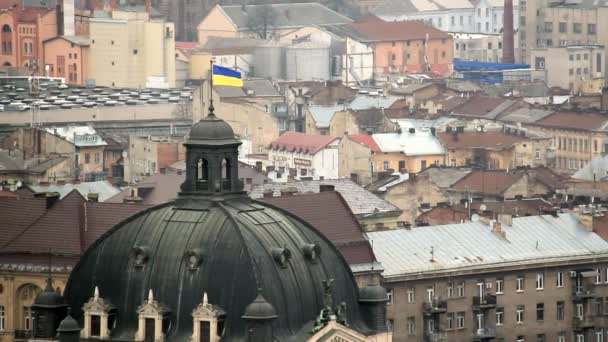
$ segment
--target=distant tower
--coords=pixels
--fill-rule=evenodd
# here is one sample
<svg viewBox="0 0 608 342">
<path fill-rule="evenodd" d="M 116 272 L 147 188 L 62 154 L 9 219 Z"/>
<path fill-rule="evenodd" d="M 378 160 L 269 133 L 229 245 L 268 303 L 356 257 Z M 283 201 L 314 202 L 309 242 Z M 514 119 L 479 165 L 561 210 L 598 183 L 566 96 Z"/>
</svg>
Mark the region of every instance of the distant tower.
<svg viewBox="0 0 608 342">
<path fill-rule="evenodd" d="M 514 52 L 514 29 L 513 6 L 513 0 L 504 0 L 504 9 L 503 32 L 503 54 L 502 63 L 515 63 Z"/>
</svg>

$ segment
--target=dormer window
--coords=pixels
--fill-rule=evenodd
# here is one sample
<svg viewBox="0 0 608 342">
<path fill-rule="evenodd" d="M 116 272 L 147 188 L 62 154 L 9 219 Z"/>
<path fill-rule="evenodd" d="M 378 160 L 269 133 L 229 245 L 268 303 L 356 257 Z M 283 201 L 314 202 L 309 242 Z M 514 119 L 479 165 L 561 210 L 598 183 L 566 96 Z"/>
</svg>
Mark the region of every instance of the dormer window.
<svg viewBox="0 0 608 342">
<path fill-rule="evenodd" d="M 149 248 L 141 246 L 134 246 L 131 252 L 131 257 L 133 261 L 134 266 L 139 267 L 143 267 L 147 262 L 149 258 L 150 253 L 149 252 Z"/>
<path fill-rule="evenodd" d="M 219 342 L 224 334 L 224 326 L 226 314 L 219 306 L 209 303 L 206 292 L 203 296 L 203 301 L 192 311 L 193 323 L 193 327 L 192 342 Z"/>
<path fill-rule="evenodd" d="M 312 263 L 316 263 L 321 253 L 321 250 L 319 245 L 315 244 L 307 244 L 302 247 L 302 251 L 305 257 Z"/>
<path fill-rule="evenodd" d="M 112 304 L 100 297 L 99 289 L 96 287 L 92 298 L 83 306 L 84 318 L 84 328 L 81 333 L 83 338 L 90 338 L 92 337 L 100 339 L 109 339 L 112 331 L 114 329 L 116 321 L 116 309 Z"/>
<path fill-rule="evenodd" d="M 137 310 L 139 318 L 138 321 L 138 329 L 136 333 L 135 341 L 154 342 L 160 342 L 165 341 L 165 337 L 170 328 L 169 312 L 168 308 L 161 303 L 154 299 L 153 291 L 149 290 L 148 298 Z"/>
<path fill-rule="evenodd" d="M 285 248 L 273 248 L 272 250 L 271 248 L 271 253 L 274 259 L 277 264 L 284 268 L 288 266 L 287 265 L 291 257 L 291 253 L 289 249 Z"/>
<path fill-rule="evenodd" d="M 187 265 L 190 270 L 196 270 L 199 268 L 203 261 L 203 255 L 202 250 L 198 249 L 187 250 L 184 256 Z"/>
</svg>

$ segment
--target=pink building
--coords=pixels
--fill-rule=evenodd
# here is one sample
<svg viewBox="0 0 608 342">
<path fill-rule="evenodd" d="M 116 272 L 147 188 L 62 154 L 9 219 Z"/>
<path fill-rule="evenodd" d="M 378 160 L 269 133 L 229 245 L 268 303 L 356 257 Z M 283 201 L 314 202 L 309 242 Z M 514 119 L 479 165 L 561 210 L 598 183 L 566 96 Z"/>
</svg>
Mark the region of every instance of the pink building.
<svg viewBox="0 0 608 342">
<path fill-rule="evenodd" d="M 60 36 L 44 41 L 44 64 L 48 69 L 48 76 L 53 77 L 64 77 L 67 84 L 84 84 L 88 76 L 88 67 L 90 38 L 79 36 Z"/>
</svg>

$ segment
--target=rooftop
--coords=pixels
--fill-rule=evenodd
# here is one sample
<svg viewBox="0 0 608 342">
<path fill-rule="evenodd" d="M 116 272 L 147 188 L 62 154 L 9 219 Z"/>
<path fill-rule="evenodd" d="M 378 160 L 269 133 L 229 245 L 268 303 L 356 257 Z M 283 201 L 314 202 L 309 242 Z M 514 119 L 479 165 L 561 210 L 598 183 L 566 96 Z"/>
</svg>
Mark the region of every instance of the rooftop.
<svg viewBox="0 0 608 342">
<path fill-rule="evenodd" d="M 420 21 L 376 21 L 361 22 L 349 24 L 351 27 L 367 38 L 361 41 L 374 42 L 402 41 L 413 40 L 434 39 L 445 39 L 451 41 L 452 37 L 448 34 Z"/>
<path fill-rule="evenodd" d="M 608 176 L 608 154 L 603 154 L 594 158 L 582 168 L 577 171 L 572 177 L 572 178 L 584 180 L 589 181 L 596 181 L 605 180 Z"/>
<path fill-rule="evenodd" d="M 107 145 L 107 144 L 96 131 L 92 126 L 83 126 L 67 125 L 69 126 L 52 127 L 46 128 L 46 131 L 52 134 L 54 134 L 63 138 L 79 147 L 98 146 L 103 146 Z"/>
<path fill-rule="evenodd" d="M 56 184 L 40 185 L 32 185 L 28 187 L 35 193 L 41 193 L 56 192 L 60 194 L 60 198 L 62 199 L 74 190 L 77 190 L 81 195 L 85 197 L 89 194 L 97 194 L 99 202 L 103 202 L 116 194 L 120 193 L 120 189 L 114 186 L 109 181 L 98 181 L 94 182 L 85 182 L 76 184 L 68 183 L 62 185 Z"/>
<path fill-rule="evenodd" d="M 214 86 L 214 91 L 222 98 L 249 97 L 281 97 L 281 95 L 270 80 L 266 79 L 247 79 L 243 81 L 243 87 L 218 86 Z"/>
<path fill-rule="evenodd" d="M 520 265 L 556 261 L 570 261 L 580 258 L 596 257 L 605 254 L 608 249 L 608 243 L 598 235 L 587 230 L 577 219 L 574 214 L 560 214 L 556 217 L 550 216 L 535 216 L 514 218 L 511 226 L 502 225 L 506 239 L 495 233 L 487 224 L 480 222 L 422 227 L 409 230 L 405 229 L 366 233 L 373 242 L 374 253 L 385 269 L 384 274 L 386 280 L 403 276 L 414 275 L 419 276 L 439 272 L 497 268 L 513 265 Z M 433 256 L 429 253 L 433 249 Z"/>
<path fill-rule="evenodd" d="M 309 134 L 291 131 L 287 131 L 271 142 L 269 148 L 274 149 L 285 149 L 289 151 L 302 151 L 311 154 L 315 154 L 328 145 L 338 139 L 336 137 L 325 135 L 319 135 Z"/>
<path fill-rule="evenodd" d="M 220 6 L 221 10 L 227 15 L 235 26 L 240 30 L 245 30 L 249 29 L 250 21 L 249 17 L 256 16 L 256 11 L 272 11 L 273 17 L 273 22 L 272 26 L 275 28 L 294 28 L 312 25 L 316 25 L 320 26 L 332 24 L 342 24 L 351 22 L 352 20 L 318 3 L 289 3 L 285 4 L 240 5 Z"/>
<path fill-rule="evenodd" d="M 438 132 L 437 136 L 445 148 L 450 150 L 457 149 L 470 149 L 481 148 L 495 150 L 501 150 L 510 148 L 515 144 L 525 141 L 530 140 L 530 138 L 520 136 L 520 135 L 511 134 L 496 130 L 488 131 L 487 132 L 467 131 L 461 133 L 447 132 Z"/>
<path fill-rule="evenodd" d="M 375 152 L 379 152 L 381 150 L 380 149 L 375 140 L 374 140 L 372 135 L 366 134 L 361 134 L 357 135 L 352 135 L 348 136 L 351 140 L 357 142 L 366 146 L 370 148 L 371 151 Z"/>
<path fill-rule="evenodd" d="M 446 152 L 437 137 L 432 134 L 429 129 L 414 129 L 415 133 L 410 133 L 410 131 L 405 131 L 402 133 L 386 133 L 374 134 L 373 137 L 378 145 L 381 152 L 389 153 L 392 152 L 401 152 L 408 156 L 433 155 L 440 155 Z"/>
<path fill-rule="evenodd" d="M 271 190 L 274 196 L 281 196 L 281 190 L 284 189 L 294 188 L 299 193 L 320 193 L 320 185 L 333 185 L 336 192 L 339 192 L 346 202 L 351 210 L 358 218 L 362 218 L 385 215 L 396 216 L 400 215 L 401 210 L 395 206 L 370 192 L 349 179 L 342 179 L 309 181 L 303 181 L 267 184 L 254 187 L 250 195 L 253 198 L 262 198 L 264 190 Z"/>
<path fill-rule="evenodd" d="M 561 112 L 556 112 L 536 122 L 537 125 L 552 128 L 559 128 L 576 130 L 597 131 L 602 131 L 607 129 L 608 123 L 608 116 L 602 114 L 591 112 L 575 112 L 559 111 Z"/>
<path fill-rule="evenodd" d="M 440 188 L 444 189 L 449 188 L 471 172 L 471 169 L 467 168 L 439 167 L 430 167 L 425 170 L 421 171 L 421 174 L 429 174 L 431 181 L 437 185 Z"/>
<path fill-rule="evenodd" d="M 469 100 L 452 109 L 452 114 L 465 116 L 482 117 L 491 119 L 495 119 L 501 113 L 516 103 L 515 101 L 506 98 L 498 97 L 476 96 L 472 96 Z"/>
<path fill-rule="evenodd" d="M 522 174 L 509 173 L 502 170 L 485 171 L 481 170 L 474 170 L 452 185 L 451 189 L 458 191 L 468 191 L 474 194 L 480 194 L 500 196 L 516 182 L 522 177 Z"/>
</svg>

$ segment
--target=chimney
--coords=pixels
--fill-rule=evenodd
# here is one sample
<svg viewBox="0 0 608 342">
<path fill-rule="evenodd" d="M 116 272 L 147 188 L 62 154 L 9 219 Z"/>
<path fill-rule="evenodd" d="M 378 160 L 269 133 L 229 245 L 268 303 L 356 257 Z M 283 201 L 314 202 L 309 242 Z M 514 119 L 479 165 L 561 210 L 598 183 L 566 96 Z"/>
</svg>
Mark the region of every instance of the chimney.
<svg viewBox="0 0 608 342">
<path fill-rule="evenodd" d="M 416 173 L 409 173 L 408 180 L 411 181 L 416 181 L 417 176 Z"/>
<path fill-rule="evenodd" d="M 601 98 L 601 110 L 605 112 L 608 112 L 608 86 L 604 86 L 602 89 Z"/>
<path fill-rule="evenodd" d="M 99 194 L 97 193 L 88 193 L 87 196 L 87 201 L 90 202 L 99 202 Z"/>
<path fill-rule="evenodd" d="M 326 184 L 321 184 L 319 187 L 320 192 L 331 192 L 335 191 L 335 187 L 334 185 Z"/>
<path fill-rule="evenodd" d="M 272 198 L 273 196 L 274 191 L 271 189 L 265 189 L 263 192 L 263 198 Z"/>
<path fill-rule="evenodd" d="M 580 222 L 585 228 L 588 232 L 593 232 L 593 214 L 589 213 L 584 213 L 580 211 L 578 212 L 577 213 L 577 217 Z"/>
<path fill-rule="evenodd" d="M 515 63 L 514 40 L 514 25 L 513 0 L 504 0 L 504 9 L 503 32 L 503 54 L 502 63 Z"/>
<path fill-rule="evenodd" d="M 416 132 L 415 128 L 409 128 L 409 132 L 410 134 L 414 134 Z"/>
<path fill-rule="evenodd" d="M 513 216 L 510 214 L 499 214 L 498 217 L 498 222 L 507 226 L 512 226 Z"/>
<path fill-rule="evenodd" d="M 47 209 L 50 209 L 52 207 L 58 202 L 60 198 L 60 194 L 57 192 L 54 192 L 50 193 L 46 193 L 46 205 Z"/>
<path fill-rule="evenodd" d="M 299 191 L 297 189 L 296 187 L 285 187 L 281 189 L 281 196 L 291 196 Z"/>
<path fill-rule="evenodd" d="M 498 221 L 492 221 L 492 231 L 496 234 L 506 239 L 506 231 L 505 233 L 502 229 L 502 223 Z"/>
<path fill-rule="evenodd" d="M 162 167 L 164 168 L 160 168 L 159 171 L 161 174 L 166 174 L 166 168 Z"/>
<path fill-rule="evenodd" d="M 431 127 L 430 130 L 431 135 L 434 136 L 436 135 L 436 129 L 435 127 Z"/>
</svg>

